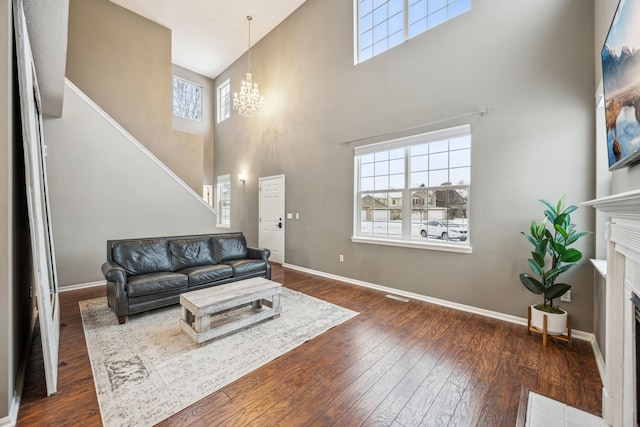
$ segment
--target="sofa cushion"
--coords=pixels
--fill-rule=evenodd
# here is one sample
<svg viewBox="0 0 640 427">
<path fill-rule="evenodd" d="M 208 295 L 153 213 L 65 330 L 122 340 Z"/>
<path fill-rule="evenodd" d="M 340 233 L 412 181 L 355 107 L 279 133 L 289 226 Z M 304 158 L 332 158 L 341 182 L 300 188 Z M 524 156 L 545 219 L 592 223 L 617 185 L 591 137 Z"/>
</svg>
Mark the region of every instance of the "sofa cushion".
<svg viewBox="0 0 640 427">
<path fill-rule="evenodd" d="M 211 240 L 207 238 L 198 238 L 196 239 L 181 239 L 171 240 L 169 244 L 172 257 L 171 260 L 174 270 L 178 271 L 190 267 L 196 266 L 209 265 L 214 263 L 211 245 Z"/>
<path fill-rule="evenodd" d="M 188 277 L 184 274 L 169 272 L 160 272 L 141 275 L 129 278 L 125 288 L 129 297 L 137 297 L 147 295 L 156 294 L 168 291 L 182 289 L 188 287 Z"/>
<path fill-rule="evenodd" d="M 159 272 L 167 272 L 172 271 L 171 257 L 168 240 L 144 240 L 140 241 L 121 242 L 114 245 L 113 250 L 113 255 L 114 261 L 124 267 L 128 275 L 138 275 Z"/>
<path fill-rule="evenodd" d="M 241 233 L 236 235 L 231 235 L 217 236 L 212 239 L 214 254 L 216 261 L 220 262 L 228 260 L 242 259 L 247 257 L 248 251 L 245 237 Z"/>
<path fill-rule="evenodd" d="M 233 270 L 231 266 L 224 264 L 217 264 L 215 265 L 208 265 L 191 267 L 181 270 L 180 273 L 186 274 L 188 277 L 189 286 L 194 286 L 219 280 L 231 277 L 233 276 Z"/>
<path fill-rule="evenodd" d="M 223 263 L 230 265 L 233 269 L 233 276 L 241 276 L 256 273 L 262 272 L 266 271 L 266 265 L 265 261 L 261 260 L 243 259 L 238 260 L 230 260 Z"/>
</svg>

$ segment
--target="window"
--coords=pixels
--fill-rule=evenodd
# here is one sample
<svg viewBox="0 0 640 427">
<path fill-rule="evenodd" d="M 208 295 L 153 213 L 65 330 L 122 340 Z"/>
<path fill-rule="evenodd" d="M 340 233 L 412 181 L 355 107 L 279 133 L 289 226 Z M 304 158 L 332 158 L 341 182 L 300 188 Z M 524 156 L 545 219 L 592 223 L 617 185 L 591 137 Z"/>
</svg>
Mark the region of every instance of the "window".
<svg viewBox="0 0 640 427">
<path fill-rule="evenodd" d="M 362 62 L 399 44 L 404 41 L 439 25 L 471 9 L 471 0 L 355 0 L 357 7 L 357 19 L 356 23 L 358 36 L 356 40 L 357 62 Z"/>
<path fill-rule="evenodd" d="M 374 243 L 400 244 L 404 246 L 430 247 L 447 246 L 450 250 L 454 247 L 467 248 L 459 251 L 469 252 L 469 211 L 471 140 L 469 124 L 457 127 L 355 148 L 355 192 L 354 241 Z"/>
<path fill-rule="evenodd" d="M 203 185 L 203 198 L 207 204 L 208 204 L 212 207 L 214 206 L 213 193 L 213 185 L 205 185 L 207 184 Z"/>
<path fill-rule="evenodd" d="M 230 117 L 231 106 L 230 87 L 230 80 L 228 79 L 220 85 L 217 89 L 217 123 L 219 123 Z"/>
<path fill-rule="evenodd" d="M 174 116 L 188 119 L 196 121 L 201 121 L 202 117 L 202 86 L 201 86 L 178 77 L 174 75 L 173 80 L 173 114 Z"/>
<path fill-rule="evenodd" d="M 217 227 L 230 228 L 230 216 L 231 192 L 230 175 L 217 176 L 216 205 L 218 213 Z"/>
<path fill-rule="evenodd" d="M 358 50 L 358 62 L 361 62 L 399 44 L 405 40 L 404 28 L 405 24 L 405 0 L 390 0 L 386 1 L 378 0 L 358 0 L 358 15 L 359 19 L 358 24 L 359 43 Z"/>
</svg>

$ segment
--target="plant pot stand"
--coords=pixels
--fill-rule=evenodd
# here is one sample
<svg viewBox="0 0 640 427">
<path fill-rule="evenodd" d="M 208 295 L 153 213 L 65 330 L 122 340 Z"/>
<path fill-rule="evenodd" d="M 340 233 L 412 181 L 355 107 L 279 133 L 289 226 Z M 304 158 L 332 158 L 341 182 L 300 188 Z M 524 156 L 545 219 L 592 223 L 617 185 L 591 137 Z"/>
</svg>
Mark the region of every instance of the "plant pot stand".
<svg viewBox="0 0 640 427">
<path fill-rule="evenodd" d="M 569 314 L 567 317 L 567 333 L 559 335 L 551 335 L 547 333 L 547 317 L 546 313 L 543 317 L 543 331 L 531 325 L 531 308 L 529 305 L 528 310 L 528 335 L 531 335 L 531 332 L 542 334 L 543 340 L 543 346 L 546 346 L 548 337 L 567 342 L 570 349 L 572 345 L 572 336 L 571 317 Z"/>
</svg>

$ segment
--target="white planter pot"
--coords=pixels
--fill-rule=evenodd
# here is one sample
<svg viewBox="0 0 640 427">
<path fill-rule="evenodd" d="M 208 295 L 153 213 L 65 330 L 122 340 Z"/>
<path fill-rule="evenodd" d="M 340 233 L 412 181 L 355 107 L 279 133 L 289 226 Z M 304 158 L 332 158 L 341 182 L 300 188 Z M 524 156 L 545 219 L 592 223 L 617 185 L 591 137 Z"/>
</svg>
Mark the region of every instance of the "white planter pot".
<svg viewBox="0 0 640 427">
<path fill-rule="evenodd" d="M 545 314 L 547 317 L 547 335 L 559 335 L 564 334 L 567 330 L 567 312 L 563 310 L 563 314 L 557 314 L 544 312 L 537 309 L 532 304 L 531 309 L 531 325 L 538 329 L 539 331 L 543 332 L 543 318 Z"/>
</svg>

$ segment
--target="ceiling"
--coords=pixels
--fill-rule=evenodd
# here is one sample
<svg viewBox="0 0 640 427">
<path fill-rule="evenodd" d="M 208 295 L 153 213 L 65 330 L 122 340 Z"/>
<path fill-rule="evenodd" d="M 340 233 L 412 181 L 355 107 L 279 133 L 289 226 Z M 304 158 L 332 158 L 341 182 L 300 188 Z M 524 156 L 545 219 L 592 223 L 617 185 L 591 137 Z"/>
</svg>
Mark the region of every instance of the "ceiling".
<svg viewBox="0 0 640 427">
<path fill-rule="evenodd" d="M 251 27 L 251 42 L 252 46 L 283 21 L 306 0 L 149 0 L 110 0 L 114 3 L 172 30 L 172 63 L 211 78 L 215 78 L 248 50 L 248 15 L 252 16 Z"/>
</svg>

